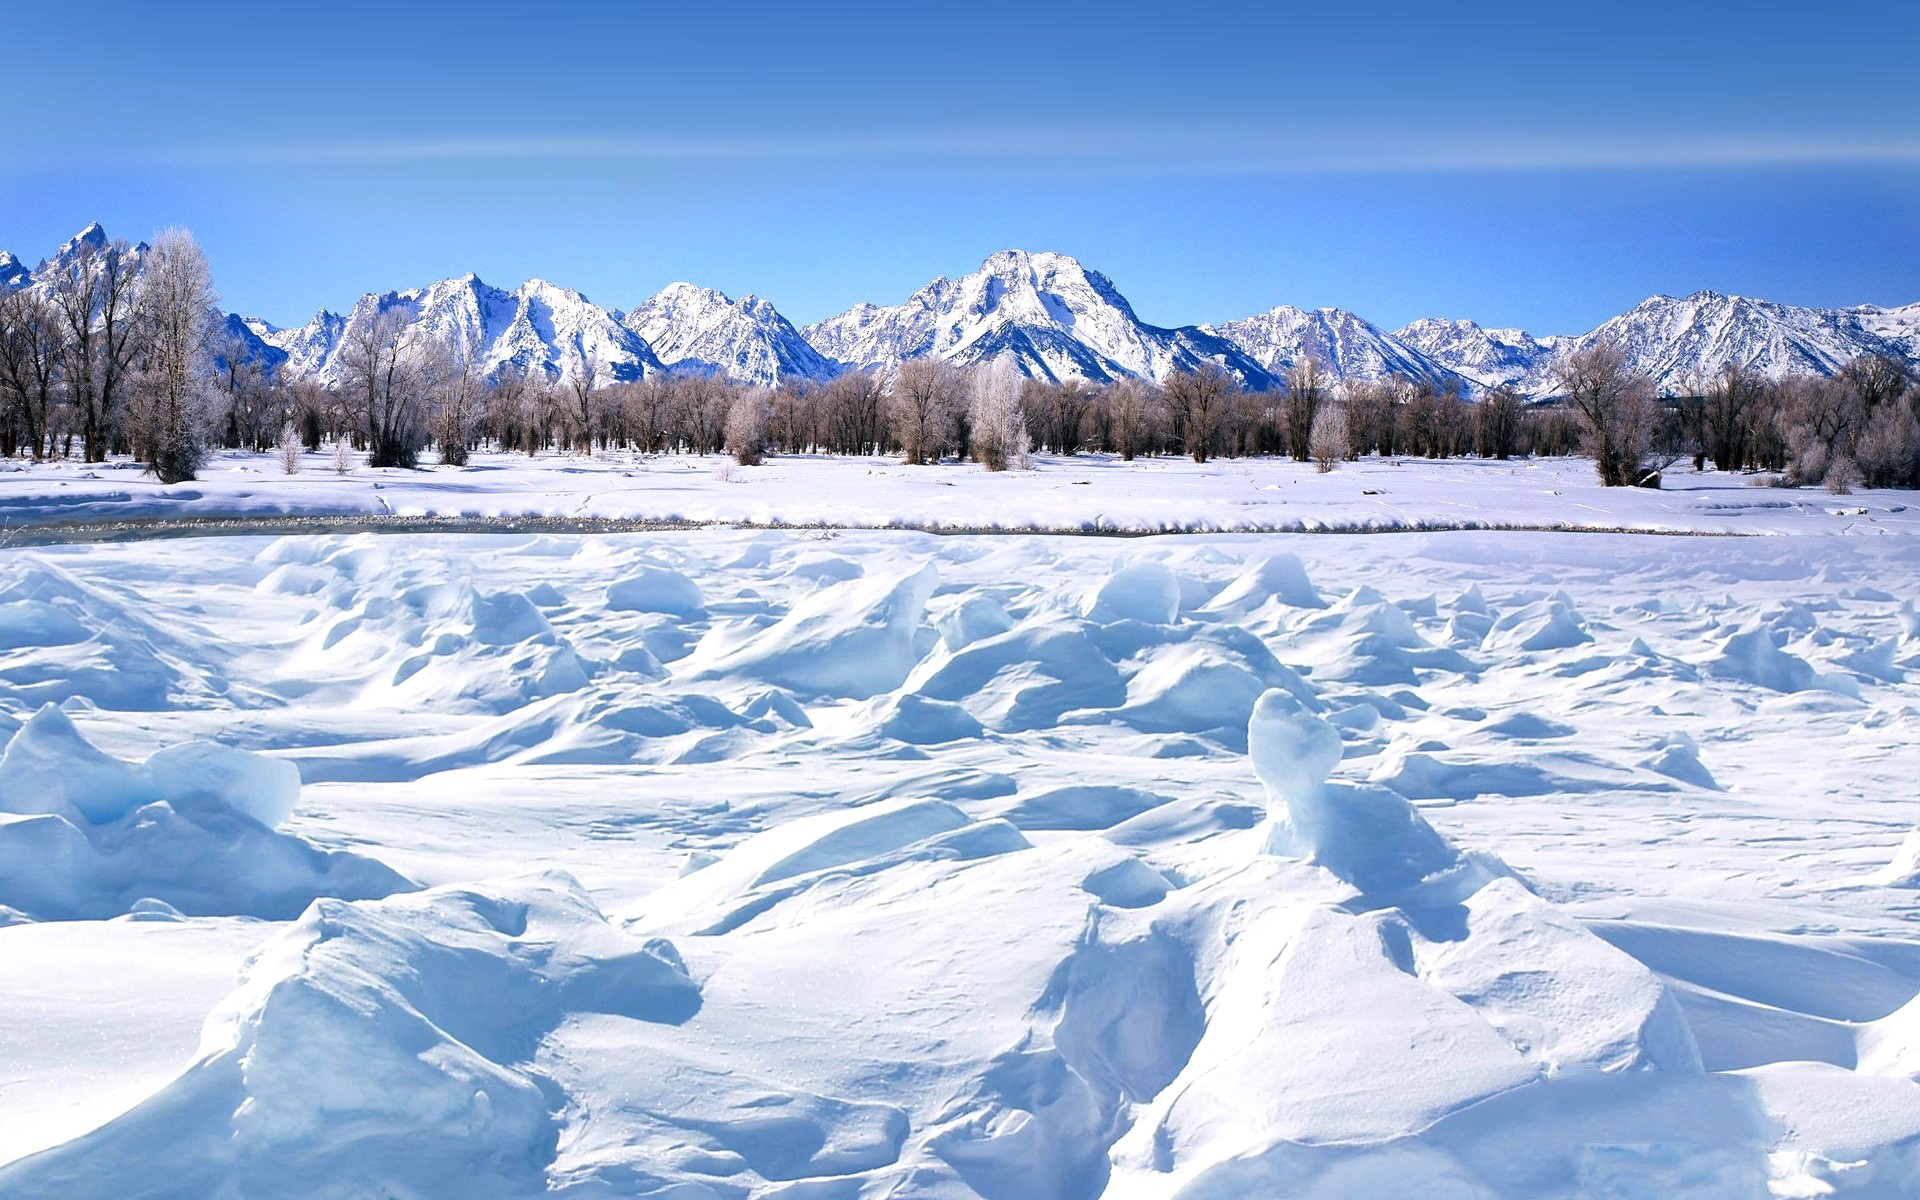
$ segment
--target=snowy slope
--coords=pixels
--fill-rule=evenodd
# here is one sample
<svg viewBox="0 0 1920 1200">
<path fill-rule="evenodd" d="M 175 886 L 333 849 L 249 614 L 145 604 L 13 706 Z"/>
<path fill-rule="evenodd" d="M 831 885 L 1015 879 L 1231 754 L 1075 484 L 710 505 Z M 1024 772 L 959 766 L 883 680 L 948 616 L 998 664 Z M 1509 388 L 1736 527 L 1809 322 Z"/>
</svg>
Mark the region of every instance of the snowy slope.
<svg viewBox="0 0 1920 1200">
<path fill-rule="evenodd" d="M 982 361 L 1005 351 L 1013 354 L 1024 374 L 1041 378 L 1103 381 L 1131 375 L 1155 380 L 1212 361 L 1252 387 L 1267 386 L 1271 376 L 1236 346 L 1202 327 L 1165 329 L 1144 324 L 1108 278 L 1066 255 L 1009 250 L 990 255 L 978 270 L 956 281 L 938 277 L 900 305 L 884 307 L 862 304 L 804 329 L 805 336 L 822 355 L 852 366 L 889 371 L 908 358 L 932 354 L 961 364 Z"/>
<path fill-rule="evenodd" d="M 1418 350 L 1350 312 L 1330 308 L 1308 311 L 1284 305 L 1255 316 L 1205 328 L 1235 343 L 1275 376 L 1284 376 L 1286 371 L 1309 356 L 1318 361 L 1329 380 L 1382 379 L 1392 374 L 1427 383 L 1442 390 L 1455 380 L 1451 372 Z"/>
<path fill-rule="evenodd" d="M 645 340 L 666 367 L 717 372 L 742 382 L 771 386 L 785 379 L 825 379 L 837 371 L 769 302 L 751 294 L 736 301 L 718 291 L 676 281 L 624 316 L 621 323 Z"/>
<path fill-rule="evenodd" d="M 1894 346 L 1913 364 L 1920 367 L 1920 301 L 1903 306 L 1891 308 L 1867 305 L 1841 311 L 1853 316 L 1866 331 Z"/>
</svg>

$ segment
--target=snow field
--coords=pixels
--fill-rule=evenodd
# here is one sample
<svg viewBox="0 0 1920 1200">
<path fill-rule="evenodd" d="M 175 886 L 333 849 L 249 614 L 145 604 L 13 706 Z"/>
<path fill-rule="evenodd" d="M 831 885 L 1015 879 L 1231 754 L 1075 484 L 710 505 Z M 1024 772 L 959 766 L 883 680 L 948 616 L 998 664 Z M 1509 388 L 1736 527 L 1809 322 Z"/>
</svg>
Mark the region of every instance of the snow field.
<svg viewBox="0 0 1920 1200">
<path fill-rule="evenodd" d="M 1920 942 L 1912 936 L 1920 646 L 1920 548 L 1909 538 L 1836 536 L 1808 515 L 1799 534 L 1755 539 L 1456 533 L 1359 538 L 1217 536 L 1133 541 L 862 532 L 239 538 L 9 551 L 2 555 L 0 833 L 59 821 L 76 851 L 4 858 L 0 963 L 36 983 L 1 990 L 0 1193 L 75 1196 L 1059 1197 L 1920 1195 Z M 192 934 L 220 970 L 252 953 L 227 996 L 137 971 L 103 979 L 90 962 L 163 960 Z M 83 1034 L 137 1019 L 176 1032 L 205 1017 L 198 1050 L 130 1057 Z"/>
</svg>

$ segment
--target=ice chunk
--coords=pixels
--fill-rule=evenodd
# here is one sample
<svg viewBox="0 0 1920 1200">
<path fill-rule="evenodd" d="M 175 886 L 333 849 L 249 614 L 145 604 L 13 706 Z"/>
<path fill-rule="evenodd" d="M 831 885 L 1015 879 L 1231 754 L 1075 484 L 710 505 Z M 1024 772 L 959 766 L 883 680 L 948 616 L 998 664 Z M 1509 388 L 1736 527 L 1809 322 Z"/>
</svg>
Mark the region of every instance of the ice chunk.
<svg viewBox="0 0 1920 1200">
<path fill-rule="evenodd" d="M 0 754 L 0 811 L 21 814 L 58 814 L 80 823 L 99 824 L 114 821 L 159 797 L 148 774 L 93 747 L 58 706 L 49 702 L 27 721 Z"/>
<path fill-rule="evenodd" d="M 1249 723 L 1249 749 L 1255 771 L 1267 791 L 1270 814 L 1284 823 L 1294 849 L 1366 893 L 1408 888 L 1435 874 L 1460 864 L 1460 857 L 1404 798 L 1386 789 L 1331 783 L 1329 776 L 1343 755 L 1339 732 L 1284 690 L 1274 689 L 1260 698 Z"/>
</svg>

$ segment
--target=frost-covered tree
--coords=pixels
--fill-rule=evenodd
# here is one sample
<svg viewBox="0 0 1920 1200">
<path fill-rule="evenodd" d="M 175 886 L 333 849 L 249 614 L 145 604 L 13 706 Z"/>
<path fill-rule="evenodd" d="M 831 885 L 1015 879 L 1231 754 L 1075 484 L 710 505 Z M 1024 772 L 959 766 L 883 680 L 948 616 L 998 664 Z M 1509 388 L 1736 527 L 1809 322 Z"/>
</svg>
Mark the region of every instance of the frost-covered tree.
<svg viewBox="0 0 1920 1200">
<path fill-rule="evenodd" d="M 769 411 L 768 393 L 762 388 L 747 388 L 739 391 L 729 404 L 724 431 L 726 448 L 740 466 L 758 466 L 765 456 Z"/>
<path fill-rule="evenodd" d="M 1556 378 L 1569 406 L 1583 425 L 1585 443 L 1603 486 L 1632 486 L 1658 480 L 1645 464 L 1653 420 L 1652 382 L 1645 375 L 1628 368 L 1624 351 L 1616 345 L 1602 342 L 1571 355 L 1557 366 Z"/>
<path fill-rule="evenodd" d="M 1336 401 L 1321 403 L 1315 417 L 1310 439 L 1310 450 L 1317 469 L 1320 473 L 1331 472 L 1347 453 L 1349 444 L 1348 416 L 1344 406 Z"/>
<path fill-rule="evenodd" d="M 900 446 L 906 465 L 921 465 L 938 460 L 952 440 L 965 382 L 951 362 L 927 355 L 903 362 L 887 390 L 886 411 L 892 438 Z"/>
<path fill-rule="evenodd" d="M 291 475 L 299 473 L 303 448 L 299 429 L 293 420 L 289 419 L 283 424 L 275 449 L 277 457 L 284 474 Z"/>
<path fill-rule="evenodd" d="M 1023 380 L 1013 356 L 1005 352 L 974 366 L 969 373 L 970 397 L 968 419 L 972 456 L 990 472 L 1030 467 L 1031 439 L 1020 403 Z"/>
<path fill-rule="evenodd" d="M 158 235 L 143 259 L 138 311 L 142 334 L 129 433 L 134 446 L 164 484 L 193 480 L 204 461 L 212 428 L 216 391 L 212 377 L 210 337 L 216 300 L 206 256 L 188 231 L 171 228 Z"/>
</svg>

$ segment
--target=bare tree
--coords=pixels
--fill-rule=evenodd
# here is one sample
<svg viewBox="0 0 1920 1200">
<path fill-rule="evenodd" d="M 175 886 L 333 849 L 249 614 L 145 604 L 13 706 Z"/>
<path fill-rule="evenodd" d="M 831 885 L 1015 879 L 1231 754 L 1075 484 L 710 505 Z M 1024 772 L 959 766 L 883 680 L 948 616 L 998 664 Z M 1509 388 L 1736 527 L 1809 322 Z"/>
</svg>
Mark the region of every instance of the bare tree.
<svg viewBox="0 0 1920 1200">
<path fill-rule="evenodd" d="M 372 468 L 415 466 L 425 431 L 425 403 L 418 364 L 420 334 L 405 310 L 397 306 L 376 311 L 365 320 L 350 322 L 339 352 L 343 397 L 365 432 Z"/>
<path fill-rule="evenodd" d="M 1204 363 L 1192 371 L 1173 372 L 1165 381 L 1164 393 L 1167 406 L 1178 433 L 1194 462 L 1205 463 L 1211 451 L 1219 426 L 1230 410 L 1236 390 L 1231 377 L 1213 363 Z"/>
<path fill-rule="evenodd" d="M 565 381 L 565 389 L 568 400 L 567 421 L 572 431 L 576 447 L 581 454 L 591 456 L 596 420 L 600 413 L 600 383 L 603 372 L 597 356 L 582 353 L 577 368 Z"/>
<path fill-rule="evenodd" d="M 1311 434 L 1313 425 L 1326 391 L 1321 367 L 1317 359 L 1308 354 L 1286 372 L 1286 425 L 1291 456 L 1298 462 L 1308 462 L 1311 456 Z"/>
<path fill-rule="evenodd" d="M 0 293 L 0 392 L 4 392 L 29 453 L 38 462 L 51 448 L 50 424 L 65 351 L 62 326 L 56 308 L 35 290 L 21 288 Z"/>
<path fill-rule="evenodd" d="M 1857 438 L 1865 421 L 1865 409 L 1855 392 L 1844 380 L 1806 376 L 1788 376 L 1779 384 L 1781 399 L 1779 419 L 1786 444 L 1788 478 L 1795 484 L 1823 483 L 1832 468 L 1851 463 Z"/>
<path fill-rule="evenodd" d="M 1767 396 L 1769 384 L 1765 377 L 1744 364 L 1728 362 L 1698 389 L 1700 397 L 1700 438 L 1703 451 L 1719 471 L 1734 471 L 1746 466 L 1756 419 Z"/>
<path fill-rule="evenodd" d="M 849 369 L 826 384 L 821 397 L 822 436 L 826 447 L 832 453 L 859 455 L 876 453 L 886 433 L 885 408 L 886 394 L 883 381 L 876 372 Z"/>
<path fill-rule="evenodd" d="M 670 418 L 674 432 L 689 452 L 699 455 L 715 453 L 725 448 L 726 423 L 739 387 L 721 375 L 703 372 L 678 374 L 673 377 Z"/>
<path fill-rule="evenodd" d="M 1141 379 L 1126 377 L 1109 384 L 1100 394 L 1096 406 L 1107 427 L 1111 448 L 1117 451 L 1123 461 L 1132 461 L 1159 429 L 1164 419 L 1164 401 L 1159 389 Z"/>
<path fill-rule="evenodd" d="M 135 391 L 133 442 L 163 484 L 193 480 L 206 457 L 214 401 L 209 342 L 215 299 L 206 257 L 188 231 L 170 228 L 159 235 L 142 262 L 139 314 L 144 334 Z"/>
<path fill-rule="evenodd" d="M 1593 458 L 1603 486 L 1629 486 L 1657 480 L 1657 473 L 1649 473 L 1644 461 L 1648 448 L 1653 415 L 1652 382 L 1643 374 L 1629 370 L 1623 349 L 1611 343 L 1598 343 L 1565 359 L 1556 367 L 1556 380 L 1583 426 L 1587 451 Z"/>
<path fill-rule="evenodd" d="M 886 411 L 893 438 L 901 447 L 906 465 L 921 465 L 938 460 L 952 439 L 964 382 L 959 372 L 945 359 L 928 356 L 902 362 L 887 394 Z"/>
<path fill-rule="evenodd" d="M 282 416 L 277 401 L 282 399 L 268 366 L 255 357 L 245 339 L 233 333 L 222 335 L 216 330 L 217 349 L 214 357 L 221 406 L 226 414 L 227 443 L 232 447 L 262 450 L 275 443 Z"/>
<path fill-rule="evenodd" d="M 75 255 L 54 274 L 50 282 L 52 301 L 64 327 L 61 345 L 65 352 L 62 374 L 80 429 L 85 462 L 104 462 L 137 349 L 137 299 L 139 272 L 135 254 L 124 241 L 102 244 L 82 242 Z"/>
<path fill-rule="evenodd" d="M 467 347 L 446 347 L 437 345 L 426 355 L 423 383 L 429 390 L 435 439 L 438 443 L 440 463 L 460 467 L 467 465 L 470 444 L 484 419 L 486 411 L 483 381 Z"/>
<path fill-rule="evenodd" d="M 1475 408 L 1475 449 L 1479 456 L 1504 461 L 1519 452 L 1524 428 L 1525 402 L 1519 393 L 1509 387 L 1496 387 L 1486 393 Z"/>
<path fill-rule="evenodd" d="M 1038 427 L 1041 443 L 1053 453 L 1072 456 L 1081 447 L 1095 394 L 1082 379 L 1074 378 L 1057 381 L 1031 379 L 1025 384 L 1022 403 L 1023 409 L 1031 415 Z"/>
</svg>

